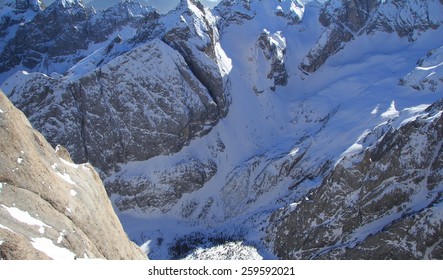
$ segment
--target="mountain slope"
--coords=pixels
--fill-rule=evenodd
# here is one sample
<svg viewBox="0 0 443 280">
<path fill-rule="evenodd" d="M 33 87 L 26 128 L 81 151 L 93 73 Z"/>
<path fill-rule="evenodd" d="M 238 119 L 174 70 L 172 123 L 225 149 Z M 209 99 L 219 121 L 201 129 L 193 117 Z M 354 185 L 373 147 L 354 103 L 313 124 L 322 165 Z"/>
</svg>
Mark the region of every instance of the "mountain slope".
<svg viewBox="0 0 443 280">
<path fill-rule="evenodd" d="M 439 259 L 443 257 L 442 229 L 443 160 L 441 139 L 443 131 L 442 100 L 429 107 L 417 120 L 403 122 L 400 128 L 387 130 L 377 144 L 339 162 L 330 175 L 326 177 L 318 188 L 307 195 L 307 199 L 303 199 L 295 203 L 282 214 L 275 213 L 272 219 L 278 226 L 270 226 L 276 233 L 273 247 L 278 257 L 286 259 L 334 258 L 355 259 Z M 366 137 L 380 132 L 372 131 Z"/>
<path fill-rule="evenodd" d="M 156 17 L 157 13 L 151 8 L 132 2 L 120 2 L 115 6 L 103 11 L 97 12 L 93 9 L 85 6 L 81 0 L 71 1 L 57 0 L 46 8 L 20 20 L 10 21 L 11 14 L 18 14 L 19 8 L 0 14 L 1 21 L 9 23 L 16 32 L 6 38 L 4 48 L 0 49 L 0 81 L 3 82 L 7 77 L 19 70 L 37 71 L 49 74 L 56 72 L 62 74 L 78 62 L 98 49 L 111 43 L 117 35 L 127 38 L 139 26 L 145 23 L 149 17 Z"/>
<path fill-rule="evenodd" d="M 287 232 L 299 212 L 288 212 L 302 201 L 310 201 L 313 193 L 330 189 L 324 182 L 346 162 L 346 168 L 353 168 L 347 158 L 357 158 L 367 149 L 375 149 L 388 131 L 401 131 L 403 126 L 427 116 L 426 107 L 442 98 L 440 49 L 443 45 L 442 13 L 435 12 L 443 7 L 439 1 L 329 1 L 325 4 L 311 2 L 304 6 L 297 1 L 224 0 L 210 12 L 194 0 L 182 0 L 176 9 L 165 15 L 149 18 L 149 23 L 139 27 L 131 39 L 118 37 L 68 70 L 63 76 L 21 72 L 14 75 L 1 85 L 8 96 L 54 144 L 62 143 L 70 150 L 74 160 L 89 159 L 99 168 L 112 201 L 128 234 L 148 252 L 151 258 L 181 258 L 212 255 L 226 246 L 226 257 L 243 255 L 229 252 L 244 249 L 251 258 L 257 258 L 256 252 L 266 258 L 359 257 L 377 258 L 382 255 L 351 254 L 349 242 L 342 241 L 344 250 L 332 250 L 329 243 L 312 254 L 297 254 L 297 245 L 282 249 L 284 243 L 296 243 Z M 360 235 L 352 245 L 370 242 L 370 235 Z M 405 229 L 408 217 L 401 217 L 397 227 Z M 315 213 L 317 205 L 306 203 L 306 211 Z M 371 233 L 377 233 L 381 225 L 368 224 Z M 403 258 L 421 258 L 427 254 L 409 254 Z M 314 228 L 304 225 L 303 237 Z M 324 201 L 334 206 L 340 198 Z M 351 228 L 358 229 L 365 225 L 356 222 Z M 352 188 L 351 181 L 339 189 Z M 375 220 L 384 216 L 378 212 L 374 212 Z M 416 134 L 417 143 L 425 139 Z M 432 130 L 429 125 L 419 131 Z M 391 220 L 382 225 L 388 229 Z M 439 256 L 437 251 L 426 256 Z M 437 242 L 431 234 L 428 239 Z"/>
<path fill-rule="evenodd" d="M 102 183 L 93 167 L 88 164 L 77 165 L 72 163 L 66 150 L 60 146 L 55 150 L 48 144 L 41 134 L 33 129 L 23 114 L 12 105 L 0 90 L 0 255 L 0 259 L 54 259 L 95 258 L 118 259 L 145 259 L 144 255 L 127 237 L 109 201 Z"/>
</svg>

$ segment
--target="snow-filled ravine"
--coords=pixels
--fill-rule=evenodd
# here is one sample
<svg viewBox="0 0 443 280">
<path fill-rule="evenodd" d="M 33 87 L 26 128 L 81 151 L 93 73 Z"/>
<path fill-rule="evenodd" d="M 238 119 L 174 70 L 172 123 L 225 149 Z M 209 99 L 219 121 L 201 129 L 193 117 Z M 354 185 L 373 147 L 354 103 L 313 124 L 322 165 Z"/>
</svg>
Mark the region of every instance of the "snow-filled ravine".
<svg viewBox="0 0 443 280">
<path fill-rule="evenodd" d="M 413 43 L 394 34 L 380 33 L 362 36 L 346 44 L 345 48 L 332 57 L 315 73 L 306 76 L 297 66 L 317 39 L 322 29 L 316 21 L 316 14 L 306 13 L 302 25 L 287 25 L 283 19 L 275 18 L 270 21 L 259 16 L 240 25 L 226 27 L 221 34 L 221 45 L 230 60 L 225 63 L 231 65 L 229 76 L 232 86 L 230 93 L 232 100 L 228 115 L 206 136 L 193 141 L 178 153 L 168 156 L 159 156 L 144 162 L 134 162 L 121 166 L 122 170 L 117 175 L 129 181 L 147 177 L 151 182 L 159 183 L 157 174 L 182 161 L 193 159 L 201 162 L 214 161 L 218 167 L 214 177 L 199 190 L 186 194 L 165 214 L 156 209 L 130 210 L 118 213 L 129 236 L 143 247 L 151 258 L 186 257 L 187 253 L 194 256 L 207 247 L 218 246 L 217 242 L 209 241 L 207 236 L 223 236 L 221 243 L 243 242 L 246 252 L 250 246 L 255 246 L 263 258 L 275 258 L 261 245 L 268 217 L 276 209 L 287 206 L 305 196 L 309 190 L 318 186 L 323 178 L 317 167 L 331 168 L 342 158 L 361 151 L 376 141 L 363 143 L 362 139 L 376 127 L 400 126 L 422 114 L 426 106 L 443 97 L 440 91 L 418 90 L 399 84 L 400 79 L 416 68 L 416 62 L 432 49 L 437 49 L 443 45 L 443 29 L 428 31 Z M 279 32 L 286 42 L 285 65 L 290 79 L 285 87 L 277 86 L 275 92 L 265 87 L 263 92 L 257 94 L 253 89 L 256 84 L 266 84 L 266 62 L 262 52 L 257 46 L 257 39 L 265 28 L 272 34 Z M 285 161 L 293 161 L 303 154 L 303 162 L 298 165 L 298 172 L 307 178 L 299 183 L 289 176 L 281 176 L 281 167 Z M 184 254 L 171 256 L 171 247 L 176 248 L 180 240 L 187 240 L 190 247 Z M 183 212 L 190 204 L 193 208 L 192 214 L 184 218 Z M 224 149 L 218 150 L 214 147 L 223 142 Z M 200 234 L 207 237 L 199 239 Z"/>
</svg>

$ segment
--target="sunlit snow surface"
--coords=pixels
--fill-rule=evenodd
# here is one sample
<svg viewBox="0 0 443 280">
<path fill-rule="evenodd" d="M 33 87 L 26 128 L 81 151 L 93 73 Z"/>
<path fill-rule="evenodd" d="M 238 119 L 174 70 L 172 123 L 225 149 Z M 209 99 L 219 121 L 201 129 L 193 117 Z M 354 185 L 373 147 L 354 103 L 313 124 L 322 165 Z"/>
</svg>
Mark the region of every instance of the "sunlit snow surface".
<svg viewBox="0 0 443 280">
<path fill-rule="evenodd" d="M 40 238 L 33 238 L 31 242 L 32 246 L 36 249 L 44 253 L 52 259 L 57 260 L 74 260 L 75 258 L 75 254 L 67 249 L 66 248 L 62 248 L 55 245 L 52 240 L 42 237 Z"/>
<path fill-rule="evenodd" d="M 328 161 L 333 163 L 362 151 L 377 141 L 376 137 L 367 137 L 370 131 L 390 126 L 398 127 L 422 115 L 425 107 L 442 97 L 441 92 L 417 91 L 410 87 L 399 85 L 399 79 L 415 68 L 417 60 L 425 55 L 429 50 L 443 45 L 443 29 L 426 32 L 414 44 L 393 34 L 381 33 L 360 37 L 348 43 L 344 49 L 332 57 L 315 73 L 308 76 L 302 73 L 298 67 L 311 46 L 315 44 L 322 30 L 317 21 L 315 9 L 306 9 L 303 23 L 299 25 L 289 25 L 281 18 L 260 16 L 267 14 L 258 12 L 255 18 L 240 25 L 227 26 L 221 35 L 221 45 L 232 62 L 232 68 L 228 75 L 232 84 L 232 101 L 228 116 L 217 125 L 208 136 L 193 141 L 179 153 L 169 156 L 160 156 L 145 162 L 134 162 L 123 165 L 118 175 L 130 181 L 145 177 L 157 184 L 156 174 L 185 159 L 213 160 L 219 166 L 216 175 L 200 190 L 183 196 L 180 201 L 166 215 L 154 209 L 133 210 L 118 213 L 126 230 L 132 239 L 141 244 L 152 258 L 168 258 L 170 253 L 167 249 L 168 242 L 198 232 L 210 235 L 223 232 L 227 235 L 238 235 L 258 248 L 258 252 L 266 258 L 273 258 L 260 244 L 266 220 L 274 210 L 288 205 L 305 196 L 309 190 L 318 186 L 323 178 L 319 177 L 307 179 L 292 190 L 293 179 L 285 178 L 266 186 L 258 196 L 253 189 L 254 183 L 264 174 L 276 174 L 279 163 L 305 153 L 299 171 L 308 173 Z M 256 95 L 253 90 L 254 84 L 267 76 L 265 70 L 257 67 L 257 61 L 262 60 L 262 54 L 256 46 L 257 40 L 263 30 L 268 30 L 272 34 L 280 34 L 286 43 L 285 65 L 290 78 L 287 86 Z M 181 215 L 183 208 L 190 203 L 197 203 L 197 208 L 191 216 L 184 219 Z M 199 217 L 206 201 L 214 200 L 204 219 Z M 220 139 L 225 146 L 224 151 L 214 154 L 212 149 Z M 188 258 L 194 257 L 205 250 L 197 248 Z M 237 182 L 231 187 L 228 183 L 233 180 Z"/>
<path fill-rule="evenodd" d="M 23 211 L 15 207 L 8 207 L 4 205 L 1 205 L 4 209 L 8 211 L 8 212 L 13 218 L 22 223 L 24 223 L 33 226 L 38 226 L 39 228 L 39 232 L 43 235 L 45 231 L 45 227 L 51 228 L 51 227 L 39 220 L 31 216 L 27 211 Z"/>
</svg>

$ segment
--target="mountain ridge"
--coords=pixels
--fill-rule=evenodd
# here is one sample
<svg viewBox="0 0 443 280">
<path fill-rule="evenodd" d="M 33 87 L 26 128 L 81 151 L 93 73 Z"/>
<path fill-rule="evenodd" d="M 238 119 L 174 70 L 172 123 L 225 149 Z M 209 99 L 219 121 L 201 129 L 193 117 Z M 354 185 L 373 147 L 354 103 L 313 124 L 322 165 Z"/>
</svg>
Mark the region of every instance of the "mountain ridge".
<svg viewBox="0 0 443 280">
<path fill-rule="evenodd" d="M 288 258 L 377 258 L 381 255 L 367 255 L 342 245 L 343 250 L 329 251 L 328 237 L 318 235 L 318 242 L 325 244 L 320 254 L 295 254 L 298 248 L 277 219 L 286 220 L 286 228 L 292 228 L 296 206 L 328 188 L 324 180 L 358 163 L 346 161 L 378 146 L 390 130 L 397 131 L 423 117 L 426 108 L 441 98 L 441 26 L 440 1 L 329 1 L 324 4 L 313 2 L 303 5 L 296 1 L 225 1 L 210 11 L 194 1 L 181 1 L 177 8 L 165 15 L 151 14 L 132 36 L 118 36 L 66 72 L 49 76 L 43 74 L 19 72 L 1 85 L 11 100 L 28 115 L 32 123 L 46 135 L 53 145 L 64 143 L 75 160 L 90 160 L 97 166 L 126 231 L 154 258 L 186 257 L 194 252 L 174 252 L 187 239 L 190 243 L 207 242 L 209 247 L 220 246 L 215 240 L 225 240 L 228 250 L 255 247 L 262 256 Z M 360 242 L 391 242 L 386 238 L 369 238 Z M 420 258 L 425 254 L 405 254 L 403 258 Z M 424 13 L 412 13 L 410 7 L 416 7 Z M 360 225 L 356 220 L 351 230 L 358 230 Z M 307 227 L 303 234 L 316 229 Z M 390 227 L 387 221 L 381 228 Z"/>
</svg>

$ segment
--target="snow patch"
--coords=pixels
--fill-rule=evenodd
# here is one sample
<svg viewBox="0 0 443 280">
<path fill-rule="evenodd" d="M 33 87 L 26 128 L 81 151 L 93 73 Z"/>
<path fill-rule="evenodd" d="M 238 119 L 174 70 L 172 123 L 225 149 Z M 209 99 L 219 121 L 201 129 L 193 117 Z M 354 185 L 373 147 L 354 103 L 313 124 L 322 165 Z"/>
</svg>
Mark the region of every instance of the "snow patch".
<svg viewBox="0 0 443 280">
<path fill-rule="evenodd" d="M 57 175 L 61 178 L 68 183 L 72 185 L 76 185 L 75 184 L 74 180 L 73 182 L 69 174 L 65 173 L 61 174 L 60 172 L 56 172 Z"/>
<path fill-rule="evenodd" d="M 295 157 L 298 153 L 300 149 L 298 148 L 293 148 L 295 149 L 291 150 L 289 154 L 291 155 L 289 156 Z"/>
<path fill-rule="evenodd" d="M 17 208 L 13 207 L 8 207 L 4 205 L 0 205 L 5 209 L 6 209 L 13 218 L 22 223 L 24 223 L 33 226 L 39 226 L 39 232 L 43 235 L 45 231 L 44 227 L 52 228 L 48 225 L 39 220 L 32 217 L 27 211 L 23 211 Z"/>
<path fill-rule="evenodd" d="M 395 101 L 392 101 L 390 107 L 385 112 L 381 114 L 381 117 L 384 119 L 391 119 L 395 118 L 399 116 L 399 112 L 396 108 L 395 103 Z"/>
<path fill-rule="evenodd" d="M 4 112 L 0 107 L 0 114 L 3 114 Z"/>
<path fill-rule="evenodd" d="M 0 223 L 0 228 L 3 229 L 7 230 L 11 232 L 15 233 L 13 230 L 1 224 Z"/>
<path fill-rule="evenodd" d="M 77 196 L 78 193 L 73 189 L 70 190 L 70 195 L 74 197 Z"/>
<path fill-rule="evenodd" d="M 36 249 L 44 253 L 51 258 L 55 260 L 74 260 L 75 256 L 75 254 L 69 250 L 68 249 L 59 247 L 54 244 L 52 240 L 45 238 L 33 238 L 31 242 L 32 246 Z"/>
<path fill-rule="evenodd" d="M 76 164 L 68 161 L 61 158 L 59 158 L 62 163 L 66 165 L 75 169 L 78 169 L 79 165 Z"/>
<path fill-rule="evenodd" d="M 5 183 L 1 183 L 0 181 L 0 193 L 1 193 L 3 186 L 3 184 L 7 185 Z"/>
<path fill-rule="evenodd" d="M 245 245 L 240 241 L 235 242 L 229 242 L 225 244 L 216 246 L 209 248 L 199 248 L 190 255 L 185 258 L 187 260 L 243 260 L 262 260 L 263 258 L 257 251 L 257 249 L 253 247 Z"/>
<path fill-rule="evenodd" d="M 63 231 L 59 233 L 59 236 L 57 240 L 57 244 L 59 244 L 63 241 L 64 237 L 65 235 L 66 237 L 66 230 L 63 230 Z"/>
<path fill-rule="evenodd" d="M 23 158 L 19 157 L 18 159 L 17 157 L 17 163 L 20 164 L 23 162 Z"/>
</svg>

